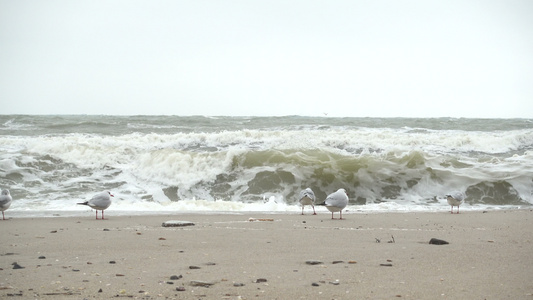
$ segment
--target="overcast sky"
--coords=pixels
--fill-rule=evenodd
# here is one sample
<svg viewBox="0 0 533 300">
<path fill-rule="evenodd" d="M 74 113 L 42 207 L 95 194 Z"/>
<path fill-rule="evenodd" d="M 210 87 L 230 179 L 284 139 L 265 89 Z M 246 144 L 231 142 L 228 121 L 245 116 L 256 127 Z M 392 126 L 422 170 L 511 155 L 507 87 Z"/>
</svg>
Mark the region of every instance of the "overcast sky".
<svg viewBox="0 0 533 300">
<path fill-rule="evenodd" d="M 55 1 L 0 0 L 0 114 L 114 114 L 217 115 L 244 116 L 292 115 L 358 117 L 533 117 L 533 0 L 430 1 L 283 0 L 201 1 L 68 0 Z"/>
</svg>

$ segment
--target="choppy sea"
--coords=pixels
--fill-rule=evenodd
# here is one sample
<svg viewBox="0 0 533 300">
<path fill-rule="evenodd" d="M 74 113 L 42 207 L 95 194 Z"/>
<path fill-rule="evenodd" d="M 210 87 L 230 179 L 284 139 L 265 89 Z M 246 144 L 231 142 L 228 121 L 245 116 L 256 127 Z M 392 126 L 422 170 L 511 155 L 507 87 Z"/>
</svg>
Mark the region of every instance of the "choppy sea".
<svg viewBox="0 0 533 300">
<path fill-rule="evenodd" d="M 301 189 L 311 187 L 320 201 L 339 188 L 345 188 L 350 196 L 348 211 L 449 211 L 445 196 L 452 191 L 463 191 L 468 198 L 460 210 L 475 210 L 530 207 L 533 203 L 533 119 L 463 119 L 447 118 L 425 119 L 395 118 L 342 118 L 289 116 L 281 117 L 256 117 L 60 115 L 43 116 L 17 115 L 0 115 L 0 187 L 10 189 L 14 201 L 7 213 L 26 216 L 70 215 L 87 213 L 87 207 L 75 204 L 103 190 L 110 190 L 115 196 L 105 216 L 135 214 L 171 214 L 177 212 L 300 212 L 296 197 Z"/>
</svg>

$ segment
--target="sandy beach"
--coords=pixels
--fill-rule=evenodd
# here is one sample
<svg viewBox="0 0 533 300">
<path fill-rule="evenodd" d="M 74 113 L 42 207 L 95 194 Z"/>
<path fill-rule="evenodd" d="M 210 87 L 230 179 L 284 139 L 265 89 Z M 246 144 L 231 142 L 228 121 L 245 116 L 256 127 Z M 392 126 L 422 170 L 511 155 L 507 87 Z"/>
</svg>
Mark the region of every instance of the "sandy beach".
<svg viewBox="0 0 533 300">
<path fill-rule="evenodd" d="M 245 213 L 227 214 L 179 214 L 175 215 L 118 217 L 106 213 L 107 220 L 95 220 L 92 212 L 83 217 L 13 218 L 1 222 L 0 275 L 0 296 L 15 299 L 93 299 L 122 298 L 145 299 L 469 299 L 533 299 L 533 210 L 524 209 L 501 211 L 469 211 L 452 215 L 448 213 L 377 213 L 345 212 L 343 220 L 331 220 L 330 213 L 322 212 L 317 215 Z M 179 227 L 163 227 L 162 223 L 170 220 L 191 221 L 195 226 Z M 429 245 L 431 237 L 449 241 L 447 245 Z"/>
</svg>

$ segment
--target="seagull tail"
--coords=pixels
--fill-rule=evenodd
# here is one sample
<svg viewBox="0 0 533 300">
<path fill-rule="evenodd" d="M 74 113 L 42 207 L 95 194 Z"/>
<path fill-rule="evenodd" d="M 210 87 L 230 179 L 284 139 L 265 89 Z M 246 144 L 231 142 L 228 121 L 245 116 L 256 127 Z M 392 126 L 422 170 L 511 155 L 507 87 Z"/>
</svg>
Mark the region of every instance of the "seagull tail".
<svg viewBox="0 0 533 300">
<path fill-rule="evenodd" d="M 314 205 L 321 206 L 326 206 L 326 203 L 325 202 L 316 204 Z"/>
<path fill-rule="evenodd" d="M 86 202 L 78 203 L 76 204 L 80 205 L 88 205 L 88 201 L 84 201 Z"/>
</svg>

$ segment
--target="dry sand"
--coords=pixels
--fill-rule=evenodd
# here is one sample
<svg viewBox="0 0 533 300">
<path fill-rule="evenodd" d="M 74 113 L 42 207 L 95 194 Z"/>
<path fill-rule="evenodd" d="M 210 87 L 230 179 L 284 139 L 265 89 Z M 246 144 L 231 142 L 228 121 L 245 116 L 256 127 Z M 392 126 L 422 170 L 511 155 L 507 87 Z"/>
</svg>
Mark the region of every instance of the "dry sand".
<svg viewBox="0 0 533 300">
<path fill-rule="evenodd" d="M 86 217 L 16 218 L 1 222 L 0 275 L 0 296 L 16 299 L 91 299 L 114 298 L 161 299 L 533 299 L 533 210 L 523 210 L 463 212 L 459 214 L 440 213 L 372 213 L 348 212 L 344 214 L 345 220 L 331 220 L 327 211 L 316 215 L 243 213 L 237 214 L 182 214 L 178 215 L 119 217 L 106 213 L 107 220 L 95 220 L 92 213 Z M 162 223 L 169 220 L 194 221 L 194 226 L 176 228 L 162 227 Z M 448 241 L 449 245 L 429 245 L 431 237 Z M 212 283 L 209 287 L 190 285 L 194 281 Z M 274 220 L 249 222 L 249 218 L 265 218 Z M 317 261 L 323 264 L 309 265 L 305 261 Z M 12 269 L 15 262 L 24 268 Z M 174 275 L 180 279 L 170 279 Z"/>
</svg>

